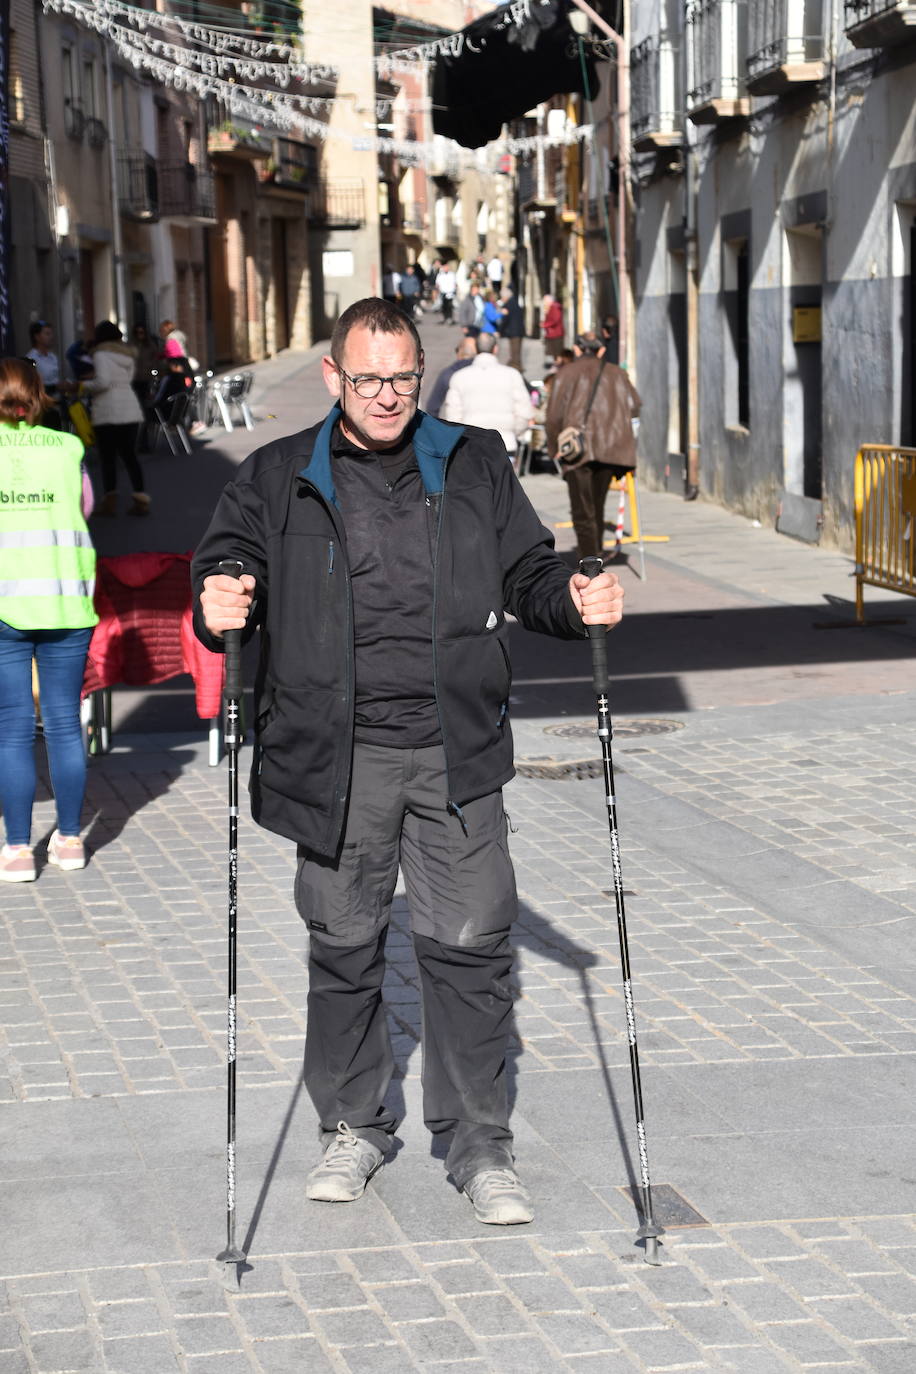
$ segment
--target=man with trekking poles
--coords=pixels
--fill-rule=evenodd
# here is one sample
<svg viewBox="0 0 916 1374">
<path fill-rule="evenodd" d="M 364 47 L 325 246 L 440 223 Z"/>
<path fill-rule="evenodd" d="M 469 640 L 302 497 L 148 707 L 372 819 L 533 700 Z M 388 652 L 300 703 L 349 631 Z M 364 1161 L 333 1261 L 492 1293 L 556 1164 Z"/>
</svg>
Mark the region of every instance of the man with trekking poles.
<svg viewBox="0 0 916 1374">
<path fill-rule="evenodd" d="M 527 629 L 584 641 L 588 625 L 611 627 L 621 619 L 623 593 L 614 575 L 570 575 L 513 473 L 504 445 L 495 431 L 440 421 L 418 409 L 424 359 L 417 330 L 403 310 L 370 297 L 349 307 L 338 321 L 321 368 L 334 405 L 322 423 L 253 452 L 225 489 L 193 563 L 196 631 L 206 646 L 219 650 L 226 631 L 261 632 L 250 792 L 255 821 L 298 844 L 295 902 L 309 932 L 308 1023 L 304 1072 L 325 1153 L 307 1177 L 306 1197 L 319 1201 L 356 1201 L 392 1147 L 397 1120 L 384 1101 L 394 1067 L 381 991 L 386 936 L 399 864 L 404 874 L 422 993 L 424 1119 L 432 1134 L 450 1137 L 447 1168 L 483 1223 L 508 1224 L 532 1221 L 531 1201 L 514 1168 L 506 1083 L 506 1052 L 512 1012 L 510 929 L 518 911 L 501 790 L 513 775 L 507 611 Z M 237 560 L 243 570 L 237 578 L 217 571 L 221 560 Z"/>
</svg>

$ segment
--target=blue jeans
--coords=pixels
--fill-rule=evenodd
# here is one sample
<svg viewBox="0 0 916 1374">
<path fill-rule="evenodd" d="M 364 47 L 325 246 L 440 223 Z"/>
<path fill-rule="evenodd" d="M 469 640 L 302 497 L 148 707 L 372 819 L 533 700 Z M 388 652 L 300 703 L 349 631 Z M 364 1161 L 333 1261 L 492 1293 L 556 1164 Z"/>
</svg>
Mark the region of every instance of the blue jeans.
<svg viewBox="0 0 916 1374">
<path fill-rule="evenodd" d="M 6 826 L 6 842 L 11 845 L 30 844 L 32 810 L 36 788 L 35 745 L 35 717 L 31 679 L 31 659 L 37 660 L 43 726 L 60 833 L 64 836 L 78 836 L 86 779 L 86 760 L 80 723 L 80 693 L 92 628 L 55 630 L 20 630 L 0 621 L 0 798 Z"/>
</svg>

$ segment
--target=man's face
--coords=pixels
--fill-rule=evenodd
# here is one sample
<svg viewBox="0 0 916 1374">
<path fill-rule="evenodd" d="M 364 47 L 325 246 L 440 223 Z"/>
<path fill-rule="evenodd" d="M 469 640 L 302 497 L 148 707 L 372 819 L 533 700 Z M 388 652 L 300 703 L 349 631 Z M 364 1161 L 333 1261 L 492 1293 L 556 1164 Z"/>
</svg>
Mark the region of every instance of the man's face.
<svg viewBox="0 0 916 1374">
<path fill-rule="evenodd" d="M 395 445 L 418 410 L 419 388 L 410 395 L 398 395 L 387 381 L 377 396 L 368 399 L 357 395 L 349 378 L 394 376 L 398 374 L 423 371 L 423 354 L 417 355 L 414 343 L 408 331 L 389 334 L 373 332 L 361 325 L 350 330 L 346 338 L 343 357 L 339 368 L 329 355 L 322 359 L 323 377 L 330 394 L 339 401 L 343 412 L 342 429 L 346 437 L 359 448 L 380 449 Z"/>
<path fill-rule="evenodd" d="M 36 343 L 39 348 L 47 350 L 50 349 L 53 338 L 53 331 L 51 327 L 46 325 L 38 333 L 36 337 Z"/>
</svg>

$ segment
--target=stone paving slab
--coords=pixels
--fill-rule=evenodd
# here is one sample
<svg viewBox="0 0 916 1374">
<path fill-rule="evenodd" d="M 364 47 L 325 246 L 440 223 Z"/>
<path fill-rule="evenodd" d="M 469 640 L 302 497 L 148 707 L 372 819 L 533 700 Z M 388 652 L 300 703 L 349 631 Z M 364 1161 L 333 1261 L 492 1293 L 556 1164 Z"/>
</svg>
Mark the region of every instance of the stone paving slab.
<svg viewBox="0 0 916 1374">
<path fill-rule="evenodd" d="M 285 845 L 246 826 L 243 841 L 239 1183 L 256 1266 L 233 1299 L 208 1277 L 205 1258 L 217 1245 L 222 1202 L 222 883 L 209 858 L 221 845 L 223 772 L 206 768 L 201 747 L 185 744 L 181 761 L 130 747 L 93 767 L 92 796 L 133 808 L 146 771 L 168 779 L 105 845 L 84 876 L 51 873 L 3 906 L 9 941 L 1 988 L 9 1085 L 0 1169 L 14 1207 L 3 1272 L 15 1324 L 10 1352 L 26 1353 L 32 1368 L 163 1369 L 193 1370 L 235 1358 L 244 1369 L 429 1367 L 509 1368 L 507 1350 L 536 1368 L 742 1368 L 888 1368 L 912 1355 L 911 1300 L 916 1240 L 906 1188 L 914 1112 L 907 1082 L 913 1002 L 894 993 L 893 970 L 861 970 L 733 892 L 726 871 L 715 881 L 686 864 L 644 798 L 677 790 L 679 734 L 623 760 L 649 815 L 629 817 L 625 857 L 650 1138 L 656 1181 L 671 1182 L 714 1225 L 667 1236 L 664 1271 L 648 1270 L 633 1247 L 633 1213 L 622 1192 L 633 1144 L 615 938 L 609 915 L 600 785 L 519 780 L 508 790 L 523 911 L 518 933 L 516 1124 L 519 1156 L 540 1203 L 539 1219 L 524 1238 L 484 1236 L 430 1154 L 420 1122 L 417 990 L 402 902 L 397 903 L 387 995 L 399 1046 L 404 1146 L 358 1209 L 333 1208 L 310 1235 L 300 1179 L 313 1150 L 311 1108 L 295 1087 L 301 1059 L 304 932 L 285 898 L 294 865 Z M 64 1295 L 43 1308 L 23 1302 L 30 1286 Z M 907 1212 L 904 1230 L 883 1234 L 881 1210 Z M 88 1073 L 79 1055 L 99 1055 L 118 1072 Z M 131 875 L 138 891 L 128 904 L 117 897 L 119 875 Z M 695 811 L 718 809 L 708 773 Z M 281 1135 L 283 1143 L 264 1198 L 257 1197 Z M 325 1309 L 314 1277 L 332 1272 Z M 785 797 L 779 813 L 787 826 L 795 801 Z M 742 749 L 736 745 L 732 772 L 743 774 Z M 104 1141 L 104 1170 L 92 1164 Z"/>
</svg>

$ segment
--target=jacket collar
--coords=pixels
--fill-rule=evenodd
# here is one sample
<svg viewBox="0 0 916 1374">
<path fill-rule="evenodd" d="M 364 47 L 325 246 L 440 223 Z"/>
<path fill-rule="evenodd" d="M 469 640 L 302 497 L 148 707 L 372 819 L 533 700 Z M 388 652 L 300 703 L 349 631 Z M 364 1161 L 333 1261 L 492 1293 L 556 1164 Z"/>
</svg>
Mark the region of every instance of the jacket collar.
<svg viewBox="0 0 916 1374">
<path fill-rule="evenodd" d="M 464 432 L 463 427 L 443 422 L 419 409 L 412 439 L 413 446 L 424 487 L 428 495 L 440 494 L 443 490 L 445 466 Z M 333 481 L 331 458 L 331 439 L 334 427 L 342 413 L 339 405 L 335 404 L 323 422 L 316 436 L 309 462 L 297 475 L 313 485 L 330 505 L 338 505 Z"/>
</svg>

